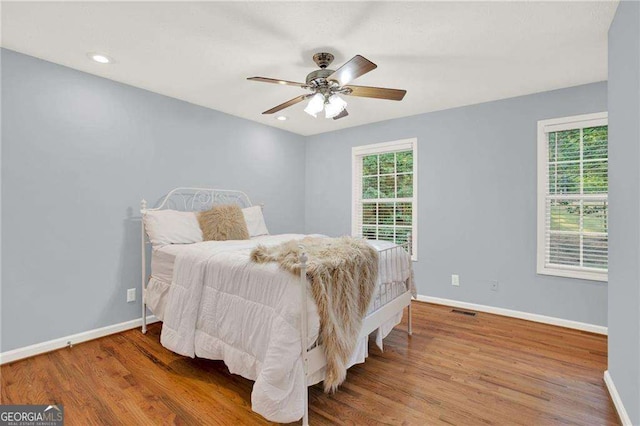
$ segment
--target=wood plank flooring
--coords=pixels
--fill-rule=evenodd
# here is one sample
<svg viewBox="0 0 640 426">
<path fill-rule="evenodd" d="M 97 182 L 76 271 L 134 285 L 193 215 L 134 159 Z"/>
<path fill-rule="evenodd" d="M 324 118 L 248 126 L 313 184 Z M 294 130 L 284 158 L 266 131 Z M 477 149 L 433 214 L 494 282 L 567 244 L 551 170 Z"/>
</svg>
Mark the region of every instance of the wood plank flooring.
<svg viewBox="0 0 640 426">
<path fill-rule="evenodd" d="M 558 424 L 601 425 L 620 424 L 603 382 L 603 372 L 607 366 L 607 338 L 603 336 L 482 313 L 474 317 L 453 313 L 449 307 L 413 302 L 414 335 L 409 338 L 404 324 L 396 328 L 385 340 L 385 349 L 383 353 L 371 342 L 367 363 L 350 368 L 346 381 L 335 395 L 324 395 L 319 384 L 310 389 L 310 424 L 409 424 L 413 425 L 434 424 L 474 425 L 493 424 L 553 425 Z M 1 403 L 63 403 L 67 425 L 242 424 L 268 424 L 266 420 L 251 411 L 250 397 L 252 382 L 230 374 L 222 362 L 181 357 L 163 348 L 159 342 L 161 324 L 153 324 L 147 336 L 132 330 L 0 367 Z"/>
</svg>

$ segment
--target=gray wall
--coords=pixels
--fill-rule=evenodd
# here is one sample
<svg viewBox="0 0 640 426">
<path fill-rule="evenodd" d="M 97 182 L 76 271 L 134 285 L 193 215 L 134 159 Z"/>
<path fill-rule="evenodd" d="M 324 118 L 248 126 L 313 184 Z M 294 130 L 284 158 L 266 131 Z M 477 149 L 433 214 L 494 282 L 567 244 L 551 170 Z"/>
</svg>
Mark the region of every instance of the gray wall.
<svg viewBox="0 0 640 426">
<path fill-rule="evenodd" d="M 607 86 L 604 82 L 588 85 L 387 121 L 307 138 L 306 177 L 306 231 L 338 235 L 350 233 L 351 211 L 351 147 L 414 137 L 418 138 L 419 187 L 418 192 L 419 260 L 414 264 L 419 294 L 512 309 L 606 326 L 607 318 L 607 287 L 605 283 L 536 275 L 536 168 L 537 120 L 607 110 Z M 452 273 L 460 274 L 460 287 L 450 286 Z M 499 280 L 499 292 L 492 292 L 489 287 L 489 280 Z"/>
<path fill-rule="evenodd" d="M 622 1 L 619 6 L 609 32 L 609 89 L 610 137 L 609 141 L 610 169 L 610 218 L 609 327 L 609 371 L 633 424 L 640 424 L 640 219 L 640 3 L 633 1 Z"/>
<path fill-rule="evenodd" d="M 241 189 L 248 193 L 254 203 L 264 202 L 266 219 L 272 233 L 304 231 L 304 139 L 300 136 L 111 81 L 6 50 L 2 50 L 2 251 L 2 351 L 141 317 L 139 303 L 126 303 L 126 289 L 136 287 L 140 299 L 140 237 L 139 202 L 143 196 L 153 203 L 175 186 L 200 186 Z"/>
<path fill-rule="evenodd" d="M 337 235 L 350 233 L 351 146 L 415 137 L 419 140 L 419 261 L 415 264 L 420 294 L 491 305 L 591 323 L 607 325 L 607 286 L 603 283 L 539 276 L 535 273 L 536 197 L 536 120 L 607 110 L 606 82 L 383 122 L 306 138 L 5 50 L 2 54 L 2 273 L 2 351 L 140 317 L 138 304 L 125 303 L 125 289 L 139 286 L 139 201 L 142 196 L 153 202 L 170 188 L 187 185 L 243 188 L 255 202 L 266 202 L 266 219 L 272 232 L 317 232 Z M 451 273 L 461 274 L 461 287 L 450 287 Z M 489 280 L 499 279 L 500 291 L 489 291 Z"/>
</svg>

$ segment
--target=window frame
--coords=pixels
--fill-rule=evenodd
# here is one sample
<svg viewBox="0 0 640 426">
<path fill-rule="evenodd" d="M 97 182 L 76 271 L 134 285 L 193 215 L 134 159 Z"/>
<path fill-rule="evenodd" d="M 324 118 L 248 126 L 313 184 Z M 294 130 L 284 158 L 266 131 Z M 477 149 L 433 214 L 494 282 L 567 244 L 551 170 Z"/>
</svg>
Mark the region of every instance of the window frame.
<svg viewBox="0 0 640 426">
<path fill-rule="evenodd" d="M 418 222 L 417 218 L 418 204 L 418 159 L 417 138 L 408 138 L 394 141 L 372 144 L 357 146 L 352 148 L 352 236 L 359 235 L 360 230 L 358 227 L 358 215 L 362 197 L 362 180 L 363 176 L 359 167 L 362 157 L 369 155 L 377 155 L 394 152 L 409 151 L 413 151 L 413 180 L 412 184 L 413 188 L 412 197 L 406 197 L 412 199 L 412 218 L 411 233 L 412 261 L 418 261 Z"/>
<path fill-rule="evenodd" d="M 594 268 L 556 265 L 546 266 L 546 246 L 549 235 L 546 228 L 547 172 L 549 165 L 548 158 L 548 133 L 553 132 L 608 125 L 608 112 L 600 112 L 566 117 L 542 120 L 538 121 L 537 130 L 537 238 L 537 274 L 604 282 L 608 282 L 608 261 L 606 272 L 598 270 Z M 609 164 L 607 160 L 607 172 Z M 609 191 L 607 189 L 607 200 Z"/>
</svg>

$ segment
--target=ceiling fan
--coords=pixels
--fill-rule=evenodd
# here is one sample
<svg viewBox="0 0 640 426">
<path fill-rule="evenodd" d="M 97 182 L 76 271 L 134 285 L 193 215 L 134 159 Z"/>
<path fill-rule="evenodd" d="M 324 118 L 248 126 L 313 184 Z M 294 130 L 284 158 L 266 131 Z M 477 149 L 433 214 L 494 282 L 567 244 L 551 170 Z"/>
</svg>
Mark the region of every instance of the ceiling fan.
<svg viewBox="0 0 640 426">
<path fill-rule="evenodd" d="M 315 117 L 324 109 L 326 118 L 340 119 L 349 115 L 346 109 L 347 103 L 338 95 L 344 95 L 401 101 L 404 97 L 407 90 L 350 85 L 349 83 L 359 77 L 375 69 L 377 65 L 358 54 L 335 71 L 327 68 L 335 58 L 331 53 L 321 52 L 314 55 L 313 60 L 321 68 L 308 74 L 306 78 L 306 83 L 302 83 L 262 77 L 251 77 L 247 80 L 285 85 L 296 86 L 309 90 L 311 93 L 299 96 L 261 113 L 264 114 L 272 114 L 282 110 L 305 100 L 310 99 L 304 111 Z"/>
</svg>

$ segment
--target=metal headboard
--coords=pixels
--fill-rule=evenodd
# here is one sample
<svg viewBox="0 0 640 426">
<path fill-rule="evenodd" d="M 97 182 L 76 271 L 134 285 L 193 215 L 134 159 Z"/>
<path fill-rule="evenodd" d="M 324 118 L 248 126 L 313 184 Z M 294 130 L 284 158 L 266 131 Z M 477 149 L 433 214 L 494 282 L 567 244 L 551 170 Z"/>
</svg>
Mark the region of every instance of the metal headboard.
<svg viewBox="0 0 640 426">
<path fill-rule="evenodd" d="M 207 188 L 196 188 L 181 187 L 172 190 L 164 197 L 158 207 L 154 208 L 147 208 L 147 202 L 143 199 L 141 202 L 141 212 L 155 210 L 170 209 L 182 211 L 201 211 L 210 209 L 213 205 L 230 204 L 237 204 L 242 208 L 251 207 L 252 205 L 248 197 L 244 192 L 235 190 L 226 190 Z"/>
<path fill-rule="evenodd" d="M 194 188 L 183 187 L 176 188 L 169 192 L 155 208 L 147 208 L 147 200 L 141 200 L 141 215 L 146 212 L 167 209 L 196 212 L 210 209 L 213 205 L 230 204 L 237 204 L 242 208 L 251 207 L 252 205 L 248 197 L 244 192 L 235 190 L 224 190 L 208 188 Z M 142 330 L 145 334 L 147 329 L 146 286 L 149 277 L 147 273 L 146 254 L 146 245 L 150 244 L 143 222 L 141 227 L 142 247 L 141 251 L 142 281 Z"/>
</svg>

